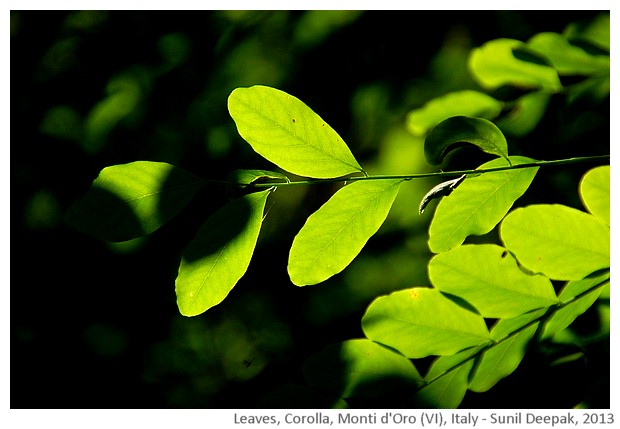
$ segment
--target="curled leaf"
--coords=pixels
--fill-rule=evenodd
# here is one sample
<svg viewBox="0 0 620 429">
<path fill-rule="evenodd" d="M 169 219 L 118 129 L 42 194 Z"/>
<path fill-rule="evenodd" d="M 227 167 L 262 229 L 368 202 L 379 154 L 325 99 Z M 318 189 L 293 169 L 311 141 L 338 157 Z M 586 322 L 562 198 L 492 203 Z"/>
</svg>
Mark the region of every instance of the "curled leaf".
<svg viewBox="0 0 620 429">
<path fill-rule="evenodd" d="M 442 163 L 447 153 L 452 150 L 464 144 L 471 144 L 476 146 L 484 152 L 502 157 L 508 160 L 508 151 L 506 139 L 503 134 L 496 125 L 486 119 L 461 116 L 457 116 L 446 119 L 436 126 L 427 136 L 424 143 L 424 150 L 425 156 L 428 162 L 433 165 L 438 165 Z"/>
</svg>

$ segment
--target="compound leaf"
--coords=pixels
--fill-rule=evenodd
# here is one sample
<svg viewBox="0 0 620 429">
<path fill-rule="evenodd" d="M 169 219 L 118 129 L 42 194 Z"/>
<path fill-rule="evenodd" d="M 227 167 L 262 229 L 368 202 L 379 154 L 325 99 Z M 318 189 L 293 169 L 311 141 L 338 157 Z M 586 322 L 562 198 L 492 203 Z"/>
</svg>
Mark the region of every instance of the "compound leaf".
<svg viewBox="0 0 620 429">
<path fill-rule="evenodd" d="M 507 213 L 513 204 L 529 187 L 539 167 L 534 167 L 487 173 L 474 177 L 468 177 L 448 196 L 443 198 L 438 205 L 429 229 L 429 246 L 432 252 L 437 253 L 445 251 L 462 244 L 466 237 L 470 235 L 482 235 L 487 233 L 495 227 Z M 496 159 L 479 166 L 480 169 L 490 168 L 508 165 L 504 159 Z M 533 162 L 530 158 L 511 156 L 510 159 L 513 165 Z"/>
<path fill-rule="evenodd" d="M 264 86 L 254 86 L 247 88 L 237 88 L 229 95 L 228 108 L 231 116 L 235 122 L 239 133 L 252 147 L 257 153 L 286 171 L 302 176 L 317 178 L 333 178 L 363 171 L 346 144 L 336 132 L 312 110 L 300 100 L 282 91 Z"/>
<path fill-rule="evenodd" d="M 466 348 L 481 344 L 489 340 L 490 336 L 482 317 L 462 307 L 443 295 L 436 289 L 417 287 L 395 292 L 389 295 L 378 298 L 370 304 L 362 320 L 362 327 L 366 336 L 370 339 L 396 349 L 409 358 L 420 358 L 432 355 L 450 355 Z"/>
<path fill-rule="evenodd" d="M 430 282 L 441 291 L 464 299 L 476 308 L 485 318 L 510 318 L 538 308 L 550 306 L 558 302 L 551 282 L 544 276 L 526 274 L 519 268 L 515 259 L 505 248 L 492 244 L 464 245 L 434 256 L 428 264 Z"/>
<path fill-rule="evenodd" d="M 67 222 L 79 230 L 102 240 L 115 242 L 129 240 L 152 233 L 172 218 L 186 205 L 205 182 L 201 179 L 178 167 L 161 162 L 137 161 L 131 163 L 111 166 L 104 168 L 92 184 L 87 193 L 70 207 L 67 213 Z"/>
<path fill-rule="evenodd" d="M 183 254 L 176 281 L 177 304 L 181 313 L 186 316 L 195 316 L 220 303 L 224 299 L 247 270 L 255 247 L 262 222 L 264 209 L 270 190 L 252 193 L 230 202 L 209 217 L 201 227 L 197 235 L 185 250 Z"/>
<path fill-rule="evenodd" d="M 291 281 L 298 286 L 317 284 L 342 271 L 359 253 L 371 236 L 375 234 L 385 220 L 397 193 L 402 180 L 375 180 L 371 181 L 356 181 L 340 189 L 318 210 L 310 216 L 294 240 L 289 254 L 288 271 Z"/>
<path fill-rule="evenodd" d="M 500 237 L 507 248 L 514 254 L 521 264 L 531 271 L 543 274 L 552 279 L 561 280 L 578 280 L 593 272 L 610 266 L 610 229 L 602 220 L 584 212 L 562 205 L 534 205 L 523 208 L 519 208 L 510 213 L 503 221 L 500 227 Z"/>
<path fill-rule="evenodd" d="M 438 165 L 442 163 L 447 153 L 455 148 L 467 143 L 474 145 L 484 152 L 502 157 L 508 160 L 508 153 L 507 142 L 501 130 L 494 124 L 486 119 L 463 116 L 454 116 L 443 121 L 433 128 L 430 133 L 426 136 L 424 144 L 424 150 L 425 156 L 428 162 L 433 165 Z"/>
</svg>

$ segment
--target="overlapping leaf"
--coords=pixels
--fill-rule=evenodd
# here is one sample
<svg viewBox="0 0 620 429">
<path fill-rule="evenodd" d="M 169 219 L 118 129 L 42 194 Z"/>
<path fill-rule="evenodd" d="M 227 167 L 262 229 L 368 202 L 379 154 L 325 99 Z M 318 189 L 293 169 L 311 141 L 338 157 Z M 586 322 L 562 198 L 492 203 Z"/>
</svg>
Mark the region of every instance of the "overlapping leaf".
<svg viewBox="0 0 620 429">
<path fill-rule="evenodd" d="M 333 178 L 363 171 L 346 144 L 336 132 L 312 110 L 300 100 L 280 90 L 263 86 L 255 86 L 247 88 L 237 88 L 229 95 L 228 108 L 231 116 L 235 122 L 239 133 L 252 147 L 257 153 L 286 171 L 302 176 L 317 178 Z"/>
<path fill-rule="evenodd" d="M 428 162 L 433 165 L 438 165 L 442 163 L 447 153 L 455 148 L 464 144 L 471 144 L 478 147 L 483 152 L 499 156 L 508 159 L 508 151 L 506 139 L 500 129 L 491 122 L 485 119 L 463 116 L 454 116 L 443 121 L 433 128 L 426 138 L 424 144 L 424 150 L 425 156 Z"/>
<path fill-rule="evenodd" d="M 522 265 L 533 272 L 542 273 L 550 278 L 558 280 L 578 280 L 597 270 L 610 267 L 610 229 L 602 220 L 584 212 L 562 205 L 533 205 L 523 208 L 519 208 L 510 213 L 503 221 L 500 227 L 500 236 L 505 246 L 513 252 Z"/>
<path fill-rule="evenodd" d="M 497 343 L 483 351 L 476 359 L 475 370 L 470 377 L 469 389 L 476 392 L 485 392 L 494 386 L 498 381 L 514 372 L 525 355 L 528 343 L 532 340 L 540 322 L 539 318 L 545 314 L 548 309 L 541 309 L 509 319 L 501 319 L 491 330 L 491 335 Z"/>
<path fill-rule="evenodd" d="M 564 303 L 561 308 L 557 309 L 553 314 L 546 322 L 544 328 L 543 337 L 550 337 L 569 326 L 575 319 L 586 311 L 597 299 L 600 296 L 604 286 L 609 284 L 610 273 L 608 271 L 589 276 L 582 280 L 572 281 L 568 282 L 561 291 L 559 297 L 560 301 Z"/>
<path fill-rule="evenodd" d="M 115 242 L 128 240 L 152 233 L 172 218 L 186 205 L 205 182 L 199 178 L 178 167 L 161 162 L 137 161 L 131 163 L 111 166 L 103 169 L 95 180 L 86 194 L 72 205 L 67 214 L 67 221 L 78 230 L 102 240 Z"/>
<path fill-rule="evenodd" d="M 567 38 L 563 35 L 551 32 L 543 32 L 537 34 L 526 42 L 528 46 L 548 58 L 560 75 L 590 75 L 604 72 L 609 73 L 610 61 L 609 55 L 592 55 L 585 50 L 577 46 L 570 44 Z"/>
<path fill-rule="evenodd" d="M 429 248 L 435 253 L 443 252 L 463 243 L 466 237 L 470 235 L 480 235 L 488 233 L 502 220 L 513 204 L 527 190 L 539 168 L 534 167 L 487 173 L 474 177 L 467 177 L 450 196 L 444 197 L 438 205 L 429 230 Z M 504 159 L 496 159 L 481 165 L 480 169 L 496 167 L 508 165 Z M 510 156 L 513 165 L 533 162 L 533 159 L 517 156 Z"/>
<path fill-rule="evenodd" d="M 436 359 L 431 365 L 425 378 L 429 383 L 417 392 L 415 396 L 416 402 L 420 407 L 429 408 L 452 409 L 458 407 L 465 395 L 468 388 L 468 377 L 473 367 L 474 361 L 473 357 L 479 350 L 478 346 L 462 351 L 453 355 L 442 356 Z"/>
<path fill-rule="evenodd" d="M 490 244 L 482 245 L 464 245 L 434 256 L 428 264 L 429 277 L 434 286 L 443 292 L 463 298 L 475 307 L 486 318 L 511 318 L 535 309 L 549 306 L 558 302 L 552 285 L 548 278 L 540 275 L 528 275 L 519 268 L 513 256 L 504 248 Z"/>
<path fill-rule="evenodd" d="M 562 90 L 562 86 L 556 70 L 548 64 L 534 52 L 528 49 L 526 44 L 517 40 L 509 39 L 497 39 L 486 43 L 480 47 L 472 50 L 468 62 L 468 66 L 472 75 L 483 88 L 494 90 L 504 86 L 513 86 L 525 89 L 542 89 L 548 92 L 558 92 Z"/>
<path fill-rule="evenodd" d="M 317 284 L 342 271 L 359 253 L 370 237 L 376 233 L 384 221 L 398 192 L 402 180 L 374 180 L 354 182 L 340 189 L 318 210 L 310 216 L 294 240 L 289 255 L 288 272 L 292 282 L 299 286 Z"/>
<path fill-rule="evenodd" d="M 195 238 L 184 251 L 176 281 L 177 304 L 182 315 L 189 316 L 198 315 L 221 302 L 247 270 L 254 250 L 262 222 L 264 209 L 270 190 L 253 193 L 232 201 L 208 218 L 202 226 Z"/>
<path fill-rule="evenodd" d="M 412 389 L 421 382 L 422 378 L 410 360 L 401 355 L 382 346 L 366 339 L 355 339 L 328 346 L 318 353 L 312 356 L 305 362 L 303 370 L 305 377 L 310 384 L 332 392 L 344 398 L 355 396 L 373 397 L 382 395 L 393 389 L 408 385 Z"/>
<path fill-rule="evenodd" d="M 437 289 L 422 288 L 418 287 L 399 291 L 377 298 L 368 308 L 362 320 L 362 325 L 365 335 L 370 339 L 389 346 L 412 358 L 419 358 L 431 355 L 450 355 L 466 348 L 481 344 L 489 340 L 490 336 L 482 317 L 460 306 L 440 293 Z"/>
<path fill-rule="evenodd" d="M 503 103 L 481 92 L 470 90 L 463 90 L 450 93 L 444 95 L 433 99 L 420 108 L 409 112 L 406 119 L 406 124 L 407 128 L 412 134 L 422 136 L 442 121 L 455 116 L 466 116 L 484 118 L 489 120 L 495 118 L 502 110 Z"/>
</svg>

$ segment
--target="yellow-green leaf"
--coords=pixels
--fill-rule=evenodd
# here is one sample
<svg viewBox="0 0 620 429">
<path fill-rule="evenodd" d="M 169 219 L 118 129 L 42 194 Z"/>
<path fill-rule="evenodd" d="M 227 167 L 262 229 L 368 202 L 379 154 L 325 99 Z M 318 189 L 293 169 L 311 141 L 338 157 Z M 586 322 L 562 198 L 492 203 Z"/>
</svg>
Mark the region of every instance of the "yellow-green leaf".
<svg viewBox="0 0 620 429">
<path fill-rule="evenodd" d="M 317 284 L 340 272 L 349 265 L 362 249 L 371 236 L 376 233 L 386 218 L 403 180 L 369 180 L 354 182 L 340 189 L 318 210 L 310 216 L 294 240 L 289 255 L 288 272 L 292 282 L 299 286 Z"/>
<path fill-rule="evenodd" d="M 228 108 L 231 116 L 235 122 L 239 133 L 252 147 L 257 153 L 286 171 L 302 176 L 317 178 L 333 178 L 363 171 L 342 138 L 318 115 L 300 100 L 282 91 L 264 86 L 254 86 L 247 88 L 237 88 L 229 95 Z"/>
<path fill-rule="evenodd" d="M 264 209 L 270 190 L 250 194 L 230 202 L 207 219 L 194 239 L 184 251 L 176 280 L 177 304 L 182 315 L 195 316 L 218 304 L 224 299 L 247 270 L 255 247 L 262 222 Z"/>
</svg>

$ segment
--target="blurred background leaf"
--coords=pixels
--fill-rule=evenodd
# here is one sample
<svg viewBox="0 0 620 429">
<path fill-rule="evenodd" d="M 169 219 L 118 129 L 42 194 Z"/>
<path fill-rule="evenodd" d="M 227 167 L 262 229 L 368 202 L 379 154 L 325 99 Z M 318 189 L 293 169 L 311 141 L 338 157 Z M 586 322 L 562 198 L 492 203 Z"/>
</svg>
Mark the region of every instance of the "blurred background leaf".
<svg viewBox="0 0 620 429">
<path fill-rule="evenodd" d="M 417 215 L 418 201 L 435 183 L 430 179 L 404 183 L 385 223 L 349 268 L 316 288 L 294 288 L 286 273 L 288 249 L 308 215 L 317 209 L 336 190 L 332 185 L 277 190 L 247 273 L 222 304 L 195 319 L 179 316 L 173 287 L 182 252 L 208 216 L 228 202 L 224 186 L 203 188 L 180 214 L 149 236 L 120 244 L 103 243 L 66 227 L 61 217 L 104 167 L 141 160 L 170 163 L 200 177 L 224 180 L 233 169 L 275 169 L 240 139 L 225 104 L 233 88 L 260 84 L 277 87 L 303 100 L 337 131 L 369 174 L 400 174 L 436 171 L 424 161 L 423 138 L 407 132 L 405 116 L 437 96 L 466 89 L 482 92 L 465 67 L 470 50 L 498 37 L 526 41 L 539 32 L 555 32 L 602 50 L 609 49 L 609 14 L 592 11 L 242 11 L 10 11 L 11 93 L 10 195 L 11 261 L 11 308 L 11 407 L 16 408 L 85 408 L 254 407 L 282 385 L 306 385 L 301 369 L 305 360 L 328 345 L 363 336 L 359 320 L 374 297 L 427 282 L 429 217 Z M 550 367 L 546 355 L 526 356 L 516 375 L 500 381 L 490 393 L 466 397 L 462 406 L 488 408 L 573 406 L 592 390 L 605 391 L 610 357 L 603 341 L 586 343 L 584 339 L 603 331 L 609 307 L 600 306 L 559 341 L 593 344 L 585 367 L 582 360 Z M 570 106 L 558 95 L 534 103 L 536 125 L 527 133 L 507 135 L 511 154 L 543 159 L 609 153 L 609 76 L 571 90 Z M 541 170 L 519 204 L 558 203 L 581 209 L 576 185 L 590 165 Z M 484 154 L 463 151 L 443 169 L 470 168 L 489 160 Z M 597 395 L 587 397 L 588 404 L 609 408 Z M 514 395 L 519 389 L 527 389 L 528 395 Z M 516 119 L 522 110 L 509 111 Z"/>
</svg>

